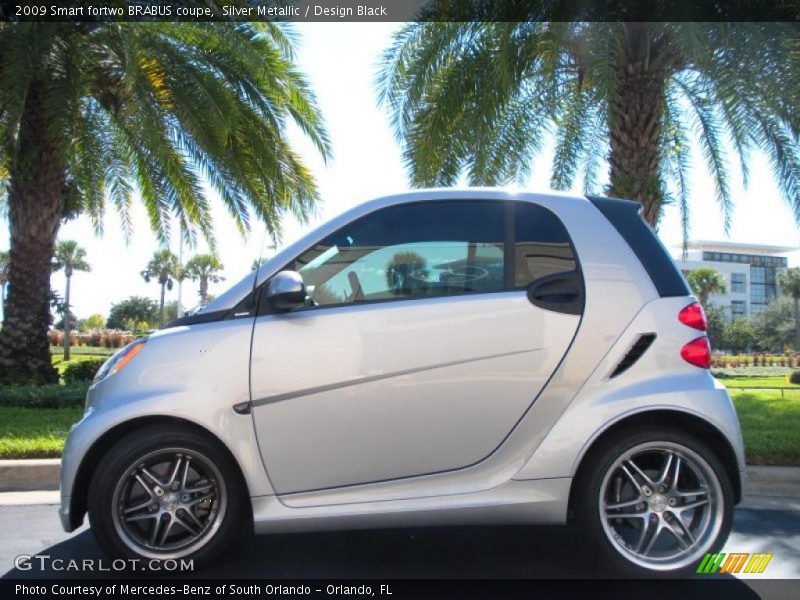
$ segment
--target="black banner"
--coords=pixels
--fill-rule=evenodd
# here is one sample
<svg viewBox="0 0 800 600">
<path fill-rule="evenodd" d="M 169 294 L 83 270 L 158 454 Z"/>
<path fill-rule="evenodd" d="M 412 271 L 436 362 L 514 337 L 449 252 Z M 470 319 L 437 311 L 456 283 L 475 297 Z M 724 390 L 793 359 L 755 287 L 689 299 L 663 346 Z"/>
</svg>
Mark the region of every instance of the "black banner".
<svg viewBox="0 0 800 600">
<path fill-rule="evenodd" d="M 0 5 L 0 20 L 26 22 L 191 21 L 231 22 L 238 21 L 354 22 L 447 21 L 493 21 L 502 22 L 535 21 L 779 21 L 800 22 L 800 0 L 171 0 L 1 0 Z"/>
<path fill-rule="evenodd" d="M 249 600 L 259 598 L 349 598 L 353 599 L 380 598 L 384 600 L 470 598 L 504 599 L 517 598 L 611 598 L 618 600 L 625 598 L 644 598 L 656 600 L 723 598 L 727 600 L 766 598 L 800 598 L 800 581 L 777 580 L 761 581 L 751 587 L 751 582 L 728 578 L 699 578 L 687 580 L 408 580 L 383 581 L 375 580 L 341 581 L 311 580 L 251 580 L 237 581 L 215 580 L 136 579 L 124 580 L 4 580 L 0 582 L 0 592 L 4 598 L 52 599 L 71 600 L 118 598 L 201 598 Z"/>
</svg>

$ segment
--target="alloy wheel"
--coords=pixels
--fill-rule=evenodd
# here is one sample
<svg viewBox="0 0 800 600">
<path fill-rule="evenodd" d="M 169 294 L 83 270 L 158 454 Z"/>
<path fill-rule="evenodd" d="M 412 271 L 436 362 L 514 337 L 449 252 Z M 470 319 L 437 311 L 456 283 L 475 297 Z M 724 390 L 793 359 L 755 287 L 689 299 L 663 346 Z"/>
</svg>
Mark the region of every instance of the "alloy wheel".
<svg viewBox="0 0 800 600">
<path fill-rule="evenodd" d="M 615 460 L 607 471 L 601 484 L 598 507 L 604 531 L 617 550 L 630 561 L 644 568 L 664 571 L 681 569 L 700 559 L 716 539 L 722 526 L 724 515 L 723 495 L 718 478 L 708 463 L 696 452 L 682 445 L 669 442 L 647 442 L 630 449 Z"/>
<path fill-rule="evenodd" d="M 138 555 L 158 559 L 178 558 L 189 555 L 205 545 L 219 527 L 227 508 L 227 497 L 224 479 L 214 463 L 197 451 L 184 448 L 169 448 L 149 453 L 133 463 L 124 473 L 117 483 L 113 496 L 112 517 L 116 532 L 128 548 Z"/>
</svg>

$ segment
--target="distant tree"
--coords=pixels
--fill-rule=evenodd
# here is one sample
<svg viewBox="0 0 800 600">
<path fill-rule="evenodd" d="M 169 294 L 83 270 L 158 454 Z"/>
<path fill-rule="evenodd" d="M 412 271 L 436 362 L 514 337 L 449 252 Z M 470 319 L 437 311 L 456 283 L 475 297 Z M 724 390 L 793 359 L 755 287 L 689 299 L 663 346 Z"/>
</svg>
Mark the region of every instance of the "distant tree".
<svg viewBox="0 0 800 600">
<path fill-rule="evenodd" d="M 712 305 L 704 309 L 708 324 L 708 328 L 707 333 L 712 349 L 716 350 L 725 348 L 725 334 L 728 323 L 725 314 L 725 307 Z"/>
<path fill-rule="evenodd" d="M 755 330 L 753 325 L 749 319 L 740 317 L 741 318 L 734 318 L 727 326 L 724 337 L 724 346 L 735 354 L 743 353 L 750 348 L 755 340 Z"/>
<path fill-rule="evenodd" d="M 5 300 L 6 286 L 8 282 L 9 258 L 9 251 L 0 251 L 0 314 L 4 314 L 5 306 Z"/>
<path fill-rule="evenodd" d="M 152 327 L 158 317 L 158 306 L 156 302 L 149 298 L 137 296 L 133 296 L 112 305 L 106 326 L 111 329 L 141 329 L 140 324 L 145 324 L 146 329 Z"/>
<path fill-rule="evenodd" d="M 164 313 L 164 323 L 169 323 L 174 320 L 178 318 L 178 304 L 177 300 L 165 302 Z"/>
<path fill-rule="evenodd" d="M 768 303 L 764 309 L 753 318 L 753 323 L 755 331 L 755 338 L 754 345 L 760 350 L 775 352 L 782 352 L 792 345 L 795 337 L 795 326 L 793 302 L 788 298 L 782 297 Z"/>
<path fill-rule="evenodd" d="M 388 288 L 398 295 L 407 295 L 412 294 L 424 286 L 424 282 L 427 278 L 429 273 L 425 259 L 417 253 L 411 252 L 399 252 L 395 253 L 386 267 L 385 274 Z"/>
<path fill-rule="evenodd" d="M 159 319 L 158 326 L 163 326 L 165 319 L 164 311 L 166 290 L 172 290 L 174 280 L 178 279 L 181 275 L 181 267 L 177 256 L 168 249 L 163 249 L 156 252 L 141 275 L 148 284 L 153 279 L 159 284 L 160 288 Z"/>
<path fill-rule="evenodd" d="M 792 299 L 793 305 L 795 332 L 795 349 L 800 349 L 800 268 L 795 267 L 778 274 L 778 282 L 782 294 Z"/>
<path fill-rule="evenodd" d="M 103 315 L 99 314 L 93 314 L 88 317 L 78 322 L 78 327 L 84 331 L 89 330 L 103 329 L 106 323 L 106 319 Z"/>
<path fill-rule="evenodd" d="M 56 244 L 55 253 L 52 265 L 53 271 L 64 270 L 66 281 L 64 301 L 65 305 L 63 323 L 64 337 L 63 350 L 63 360 L 67 362 L 70 358 L 70 334 L 77 321 L 70 308 L 71 279 L 75 271 L 89 272 L 91 268 L 86 259 L 86 251 L 74 240 L 63 240 Z"/>
<path fill-rule="evenodd" d="M 724 294 L 726 290 L 725 279 L 717 270 L 709 267 L 703 267 L 692 270 L 689 274 L 686 279 L 693 292 L 698 298 L 702 306 L 707 307 L 709 297 L 713 294 Z"/>
<path fill-rule="evenodd" d="M 188 278 L 194 281 L 199 281 L 199 293 L 201 305 L 208 304 L 208 288 L 209 282 L 213 283 L 217 283 L 225 279 L 217 273 L 224 268 L 220 261 L 215 256 L 208 254 L 198 254 L 190 259 L 183 268 L 183 274 Z"/>
<path fill-rule="evenodd" d="M 78 329 L 79 319 L 71 310 L 68 314 L 62 311 L 59 318 L 54 324 L 54 328 L 62 330 L 65 332 L 65 337 L 68 328 L 70 332 Z"/>
</svg>

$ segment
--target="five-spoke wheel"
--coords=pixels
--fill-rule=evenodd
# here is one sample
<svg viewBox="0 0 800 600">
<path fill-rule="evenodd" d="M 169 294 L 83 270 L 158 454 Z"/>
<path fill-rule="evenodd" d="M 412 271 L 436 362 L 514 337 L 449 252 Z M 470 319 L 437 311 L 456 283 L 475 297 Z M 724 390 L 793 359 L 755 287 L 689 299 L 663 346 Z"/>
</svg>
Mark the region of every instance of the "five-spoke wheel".
<svg viewBox="0 0 800 600">
<path fill-rule="evenodd" d="M 122 539 L 136 552 L 161 556 L 165 553 L 187 549 L 201 541 L 204 536 L 211 535 L 223 518 L 226 508 L 226 491 L 219 471 L 204 455 L 184 448 L 171 448 L 156 451 L 135 462 L 118 481 L 112 508 L 115 528 Z"/>
<path fill-rule="evenodd" d="M 113 556 L 158 559 L 192 558 L 199 564 L 220 553 L 234 536 L 243 533 L 241 527 L 246 497 L 242 492 L 241 476 L 226 451 L 216 442 L 200 432 L 187 427 L 158 426 L 129 434 L 111 449 L 93 476 L 89 496 L 89 511 L 93 533 L 107 552 Z"/>
<path fill-rule="evenodd" d="M 628 573 L 686 574 L 708 552 L 721 545 L 729 533 L 732 511 L 732 493 L 729 479 L 714 453 L 693 437 L 681 432 L 667 429 L 653 429 L 637 432 L 628 432 L 601 444 L 582 470 L 577 507 L 583 520 L 609 551 L 609 557 L 626 566 Z"/>
</svg>

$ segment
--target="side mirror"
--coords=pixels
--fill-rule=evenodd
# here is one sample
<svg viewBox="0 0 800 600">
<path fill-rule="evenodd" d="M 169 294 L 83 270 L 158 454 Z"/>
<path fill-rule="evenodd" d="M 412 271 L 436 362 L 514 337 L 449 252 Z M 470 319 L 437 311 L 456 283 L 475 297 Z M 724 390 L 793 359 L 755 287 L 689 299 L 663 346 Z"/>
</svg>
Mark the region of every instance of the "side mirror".
<svg viewBox="0 0 800 600">
<path fill-rule="evenodd" d="M 296 271 L 281 271 L 272 277 L 267 286 L 266 294 L 267 299 L 274 308 L 281 311 L 287 311 L 300 306 L 304 305 L 306 298 L 306 291 L 304 283 L 301 276 Z"/>
</svg>

